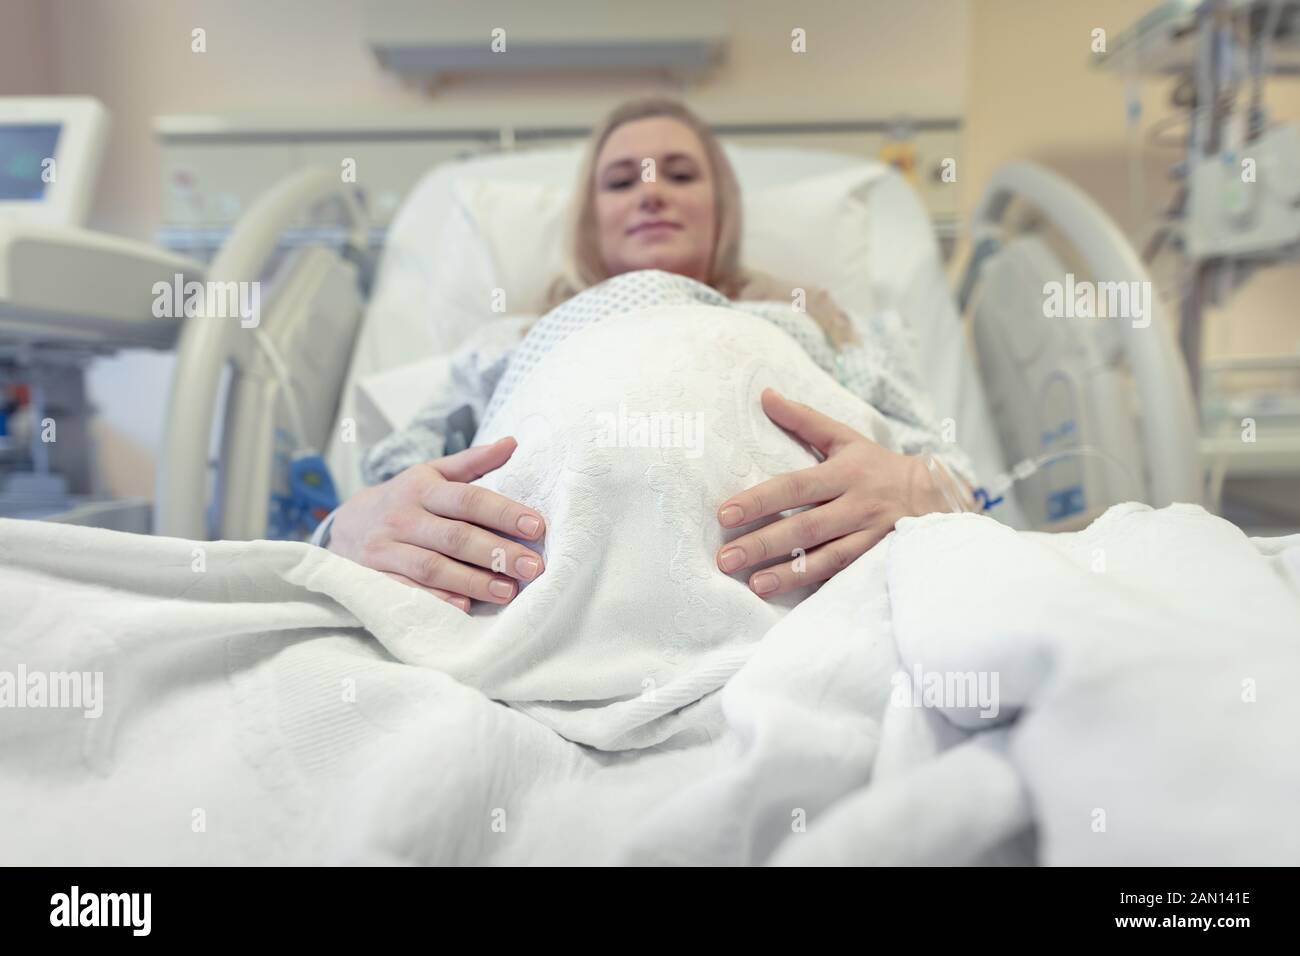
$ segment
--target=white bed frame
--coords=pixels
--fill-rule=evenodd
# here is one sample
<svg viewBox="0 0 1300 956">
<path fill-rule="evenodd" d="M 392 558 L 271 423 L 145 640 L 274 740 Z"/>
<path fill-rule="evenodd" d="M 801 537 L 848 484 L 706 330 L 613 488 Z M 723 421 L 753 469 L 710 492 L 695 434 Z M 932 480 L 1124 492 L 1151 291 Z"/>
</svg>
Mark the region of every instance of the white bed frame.
<svg viewBox="0 0 1300 956">
<path fill-rule="evenodd" d="M 181 334 L 156 489 L 154 533 L 192 539 L 251 540 L 267 536 L 268 503 L 276 480 L 276 457 L 297 450 L 283 444 L 284 427 L 291 420 L 284 394 L 291 387 L 301 410 L 308 445 L 322 450 L 330 437 L 371 275 L 366 219 L 351 186 L 342 183 L 336 170 L 308 169 L 288 177 L 266 193 L 242 219 L 223 246 L 207 276 L 210 282 L 262 282 L 261 320 L 255 328 L 245 328 L 241 322 L 217 318 L 188 318 Z M 281 240 L 286 232 L 319 217 L 322 207 L 337 212 L 339 225 L 329 233 L 336 241 L 297 248 L 282 256 Z M 215 502 L 216 512 L 209 516 L 208 502 Z"/>
<path fill-rule="evenodd" d="M 1013 163 L 998 169 L 987 186 L 972 222 L 973 249 L 959 295 L 962 312 L 969 318 L 984 387 L 998 425 L 1003 451 L 1011 464 L 1050 450 L 1045 433 L 1064 420 L 1082 445 L 1102 448 L 1110 460 L 1080 457 L 1059 462 L 1072 479 L 1088 489 L 1088 506 L 1068 519 L 1054 519 L 1046 503 L 1052 478 L 1040 473 L 1021 486 L 1020 502 L 1033 526 L 1047 530 L 1068 530 L 1084 525 L 1113 502 L 1138 498 L 1158 508 L 1177 502 L 1199 503 L 1203 496 L 1196 415 L 1189 377 L 1162 302 L 1139 256 L 1117 226 L 1089 196 L 1065 178 L 1031 163 Z M 1140 316 L 1045 318 L 1045 281 L 1059 281 L 1070 268 L 1079 268 L 1083 282 L 1143 283 L 1150 294 L 1150 314 Z M 1054 232 L 1068 248 L 1070 266 L 1046 238 Z M 1049 396 L 1063 399 L 1070 408 L 1048 410 Z M 982 296 L 982 284 L 996 287 L 990 296 Z"/>
</svg>

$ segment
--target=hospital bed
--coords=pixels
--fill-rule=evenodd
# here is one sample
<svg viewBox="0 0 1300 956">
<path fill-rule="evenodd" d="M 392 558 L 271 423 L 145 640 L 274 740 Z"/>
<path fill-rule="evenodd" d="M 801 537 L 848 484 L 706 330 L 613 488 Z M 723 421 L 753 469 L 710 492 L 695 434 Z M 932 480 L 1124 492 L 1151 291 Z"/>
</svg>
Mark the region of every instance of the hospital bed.
<svg viewBox="0 0 1300 956">
<path fill-rule="evenodd" d="M 893 309 L 915 334 L 923 376 L 944 429 L 971 457 L 981 480 L 1005 498 L 994 513 L 1013 527 L 1059 530 L 1081 527 L 1116 501 L 1139 500 L 1156 505 L 1201 499 L 1191 396 L 1166 317 L 1157 301 L 1145 325 L 1114 319 L 1053 320 L 1044 316 L 1044 284 L 1070 273 L 1096 281 L 1148 282 L 1142 264 L 1118 230 L 1088 197 L 1055 174 L 1021 163 L 1000 171 L 990 185 L 973 223 L 973 252 L 959 291 L 966 324 L 954 306 L 927 211 L 903 178 L 886 165 L 832 152 L 728 145 L 745 201 L 744 259 L 747 266 L 825 289 L 853 317 Z M 209 281 L 263 281 L 261 322 L 252 330 L 230 322 L 190 322 L 182 332 L 156 495 L 155 532 L 185 538 L 251 539 L 268 536 L 268 503 L 285 488 L 289 463 L 306 450 L 324 454 L 342 501 L 360 487 L 359 461 L 367 444 L 407 422 L 422 402 L 418 375 L 402 375 L 411 363 L 450 352 L 483 323 L 508 315 L 540 314 L 546 286 L 559 271 L 558 229 L 580 155 L 568 146 L 441 164 L 417 185 L 392 223 L 377 264 L 368 248 L 365 214 L 335 171 L 306 169 L 272 188 L 243 218 L 211 265 Z M 304 229 L 321 240 L 284 249 L 284 234 Z"/>
<path fill-rule="evenodd" d="M 652 318 L 674 324 L 678 339 L 649 322 L 594 324 L 542 359 L 555 362 L 521 383 L 503 422 L 484 430 L 561 420 L 534 454 L 490 474 L 547 484 L 547 571 L 507 605 L 461 612 L 433 596 L 323 549 L 286 541 L 251 541 L 265 530 L 278 461 L 305 449 L 325 450 L 344 492 L 367 430 L 398 426 L 422 397 L 407 370 L 415 357 L 428 364 L 495 316 L 536 311 L 554 266 L 553 221 L 577 156 L 569 150 L 443 166 L 427 176 L 396 221 L 372 281 L 361 212 L 326 171 L 301 173 L 273 190 L 242 224 L 207 274 L 212 281 L 268 281 L 260 323 L 188 322 L 182 336 L 157 537 L 29 521 L 0 521 L 0 666 L 24 673 L 101 676 L 110 693 L 0 720 L 0 749 L 20 772 L 0 774 L 0 839 L 15 862 L 34 864 L 1294 864 L 1299 854 L 1289 797 L 1296 789 L 1298 704 L 1258 675 L 1291 674 L 1299 667 L 1300 537 L 1249 540 L 1235 526 L 1188 505 L 1111 507 L 1084 532 L 1015 534 L 995 521 L 947 514 L 900 521 L 899 529 L 813 593 L 788 605 L 716 571 L 712 546 L 722 540 L 700 481 L 740 478 L 729 454 L 697 462 L 611 453 L 567 427 L 588 408 L 622 400 L 626 382 L 664 379 L 682 352 L 722 340 L 700 375 L 682 377 L 704 407 L 732 408 L 761 384 L 757 366 L 854 409 L 805 355 L 786 358 L 784 334 L 755 318 L 675 305 Z M 999 378 L 987 355 L 969 351 L 919 202 L 894 173 L 861 161 L 769 150 L 733 153 L 746 190 L 751 265 L 825 286 L 850 310 L 895 309 L 913 325 L 938 410 L 980 468 L 994 474 L 1004 465 L 1004 431 L 991 408 L 1062 379 L 1123 396 L 1119 376 L 1087 376 L 1068 340 L 1011 324 L 1001 334 L 1020 362 Z M 1042 317 L 1042 304 L 1015 282 L 1033 264 L 1050 270 L 1048 229 L 1041 250 L 1004 235 L 1031 201 L 1034 174 L 1012 171 L 981 212 L 980 255 L 963 287 L 978 349 L 997 342 L 997 322 Z M 1136 332 L 1068 327 L 1095 350 L 1128 357 L 1140 396 L 1179 385 L 1176 369 Z M 1143 417 L 1148 441 L 1135 443 L 1151 498 L 1182 476 L 1166 397 Z M 220 508 L 211 527 L 204 520 L 208 434 L 222 441 L 215 477 Z M 324 241 L 280 251 L 309 208 Z M 1070 267 L 1081 276 L 1108 264 L 1083 240 Z M 789 463 L 812 460 L 782 438 L 772 453 Z M 1075 418 L 1080 444 L 1096 440 L 1092 419 Z M 1066 224 L 1086 241 L 1090 206 Z"/>
</svg>

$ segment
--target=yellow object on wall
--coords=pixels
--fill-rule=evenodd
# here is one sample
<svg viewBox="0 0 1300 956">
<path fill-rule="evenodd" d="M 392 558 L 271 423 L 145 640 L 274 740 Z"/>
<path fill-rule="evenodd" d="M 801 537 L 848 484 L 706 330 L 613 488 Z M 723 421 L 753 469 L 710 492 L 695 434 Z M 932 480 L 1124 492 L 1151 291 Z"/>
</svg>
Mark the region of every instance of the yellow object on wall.
<svg viewBox="0 0 1300 956">
<path fill-rule="evenodd" d="M 914 143 L 906 141 L 891 141 L 886 143 L 881 147 L 879 158 L 899 171 L 908 181 L 914 185 L 918 184 L 919 180 L 917 169 L 918 159 L 916 147 Z"/>
</svg>

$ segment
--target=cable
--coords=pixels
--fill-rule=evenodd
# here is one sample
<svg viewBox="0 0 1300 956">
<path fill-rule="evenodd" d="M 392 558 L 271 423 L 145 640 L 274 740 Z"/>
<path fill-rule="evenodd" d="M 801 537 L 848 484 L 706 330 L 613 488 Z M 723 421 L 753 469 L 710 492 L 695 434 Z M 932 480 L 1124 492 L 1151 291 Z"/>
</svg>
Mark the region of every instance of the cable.
<svg viewBox="0 0 1300 956">
<path fill-rule="evenodd" d="M 1272 58 L 1275 47 L 1274 34 L 1279 31 L 1285 10 L 1285 5 L 1281 2 L 1274 2 L 1269 6 L 1268 18 L 1265 23 L 1262 33 L 1262 41 L 1260 49 L 1259 76 L 1263 77 L 1267 75 L 1272 64 Z"/>
<path fill-rule="evenodd" d="M 269 336 L 257 328 L 254 332 L 256 341 L 266 357 L 283 394 L 294 434 L 295 448 L 288 457 L 284 491 L 273 491 L 270 497 L 267 528 L 269 536 L 276 538 L 293 538 L 311 534 L 340 503 L 328 466 L 319 452 L 309 445 L 305 422 L 288 369 Z"/>
<path fill-rule="evenodd" d="M 305 422 L 298 404 L 287 367 L 266 333 L 260 328 L 254 330 L 255 340 L 266 356 L 272 367 L 273 372 L 281 387 L 281 391 L 285 399 L 292 426 L 296 431 L 295 440 L 300 444 L 295 450 L 295 455 L 301 452 L 315 453 L 315 449 L 306 446 L 307 436 Z"/>
<path fill-rule="evenodd" d="M 974 489 L 972 493 L 979 511 L 987 511 L 1003 501 L 1005 493 L 1014 484 L 1035 474 L 1045 465 L 1057 460 L 1074 456 L 1095 457 L 1107 462 L 1120 471 L 1130 488 L 1133 498 L 1140 497 L 1141 487 L 1132 473 L 1122 461 L 1113 455 L 1091 446 L 1080 446 L 1025 459 L 1015 465 L 1009 470 L 991 480 L 988 484 Z M 954 503 L 950 490 L 944 486 L 940 488 L 953 511 L 970 511 L 975 509 L 960 506 L 960 497 Z M 935 458 L 931 454 L 931 474 L 935 472 L 932 463 Z"/>
<path fill-rule="evenodd" d="M 1133 231 L 1139 231 L 1146 218 L 1146 201 L 1144 175 L 1142 167 L 1142 131 L 1141 126 L 1142 104 L 1138 85 L 1139 81 L 1138 42 L 1133 42 L 1124 63 L 1126 67 L 1125 104 L 1127 152 L 1128 198 L 1132 218 L 1130 224 Z"/>
</svg>

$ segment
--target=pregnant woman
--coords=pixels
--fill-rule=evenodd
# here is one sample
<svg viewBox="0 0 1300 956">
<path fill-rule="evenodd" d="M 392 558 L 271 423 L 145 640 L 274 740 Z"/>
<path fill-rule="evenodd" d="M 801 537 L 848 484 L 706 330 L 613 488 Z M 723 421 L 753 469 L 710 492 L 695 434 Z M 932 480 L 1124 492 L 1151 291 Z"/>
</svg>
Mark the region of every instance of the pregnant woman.
<svg viewBox="0 0 1300 956">
<path fill-rule="evenodd" d="M 512 393 L 564 338 L 614 313 L 687 302 L 749 314 L 768 327 L 750 334 L 756 340 L 778 330 L 792 340 L 786 344 L 878 413 L 874 439 L 847 422 L 754 382 L 734 380 L 720 396 L 691 399 L 715 419 L 701 438 L 721 435 L 717 407 L 735 393 L 810 450 L 802 467 L 768 475 L 727 441 L 701 441 L 698 456 L 726 455 L 730 478 L 762 478 L 737 490 L 723 479 L 698 485 L 726 492 L 713 506 L 715 574 L 744 575 L 749 590 L 766 600 L 828 580 L 881 540 L 902 517 L 965 509 L 973 476 L 968 461 L 955 445 L 941 443 L 905 328 L 865 319 L 855 324 L 822 292 L 745 270 L 741 265 L 739 188 L 730 163 L 710 129 L 685 107 L 671 100 L 645 99 L 619 106 L 593 131 L 570 212 L 566 273 L 551 286 L 551 312 L 528 331 L 492 348 L 467 346 L 455 358 L 448 394 L 438 396 L 408 427 L 369 450 L 364 469 L 369 486 L 341 505 L 316 536 L 328 549 L 469 611 L 473 601 L 505 606 L 547 570 L 540 550 L 556 515 L 544 513 L 541 493 L 532 493 L 532 507 L 503 492 L 511 482 L 483 480 L 510 462 L 520 444 L 512 434 L 484 444 Z M 738 348 L 715 338 L 683 345 L 698 331 L 699 322 L 681 331 L 667 379 L 690 367 L 702 349 Z M 607 475 L 610 465 L 552 463 L 545 467 Z M 456 431 L 478 445 L 447 455 L 446 441 Z M 640 461 L 630 479 L 644 483 L 650 470 Z M 464 426 L 466 408 L 482 420 L 479 428 Z M 806 289 L 805 308 L 795 309 L 795 287 Z M 585 422 L 614 411 L 590 406 Z M 677 462 L 680 467 L 696 466 L 689 454 Z M 555 438 L 544 427 L 539 442 Z"/>
</svg>

